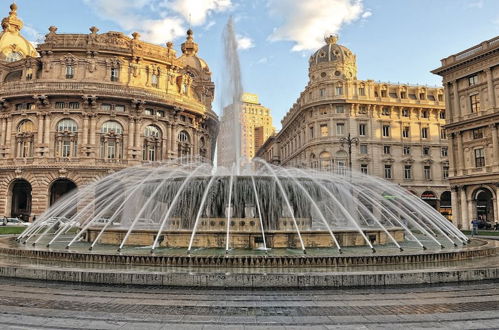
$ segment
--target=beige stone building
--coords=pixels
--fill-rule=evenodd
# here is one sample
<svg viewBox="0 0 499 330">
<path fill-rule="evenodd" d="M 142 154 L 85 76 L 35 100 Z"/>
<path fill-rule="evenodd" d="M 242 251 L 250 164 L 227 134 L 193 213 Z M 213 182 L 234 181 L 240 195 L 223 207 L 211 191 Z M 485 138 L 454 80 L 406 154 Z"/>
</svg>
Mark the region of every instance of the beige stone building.
<svg viewBox="0 0 499 330">
<path fill-rule="evenodd" d="M 271 110 L 262 105 L 259 101 L 258 95 L 249 93 L 243 93 L 241 99 L 241 154 L 245 159 L 250 160 L 254 158 L 257 151 L 269 137 L 275 133 L 275 129 L 272 122 Z M 232 156 L 232 144 L 233 142 L 230 134 L 226 137 L 221 136 L 217 152 L 218 158 L 218 164 L 225 166 L 230 166 L 234 160 Z M 230 112 L 231 106 L 225 108 L 221 118 L 221 131 L 225 131 L 229 133 L 234 131 L 232 124 L 232 113 Z"/>
<path fill-rule="evenodd" d="M 447 138 L 444 129 L 446 115 L 443 89 L 401 84 L 383 83 L 357 79 L 356 56 L 347 48 L 338 44 L 336 35 L 325 38 L 326 44 L 309 58 L 309 83 L 283 119 L 281 132 L 268 139 L 256 155 L 273 163 L 279 163 L 286 166 L 309 167 L 342 173 L 349 163 L 348 145 L 340 143 L 340 139 L 349 137 L 358 139 L 358 144 L 353 143 L 351 159 L 353 170 L 382 177 L 403 186 L 451 218 L 450 193 L 447 178 L 449 170 Z"/>
<path fill-rule="evenodd" d="M 452 207 L 454 212 L 453 221 L 458 227 L 469 229 L 472 219 L 482 219 L 491 225 L 499 219 L 498 211 L 499 175 L 499 146 L 498 137 L 499 111 L 499 36 L 441 60 L 441 66 L 431 72 L 442 76 L 446 95 L 448 119 L 446 129 L 450 142 L 449 146 L 450 162 L 449 178 L 452 189 Z"/>
<path fill-rule="evenodd" d="M 171 42 L 164 47 L 141 41 L 138 33 L 134 33 L 131 38 L 119 32 L 98 33 L 98 28 L 92 27 L 89 34 L 59 34 L 55 26 L 50 27 L 44 41 L 35 49 L 20 33 L 23 24 L 17 17 L 17 6 L 13 3 L 9 16 L 2 20 L 3 31 L 0 38 L 0 215 L 21 217 L 31 220 L 68 191 L 115 171 L 144 162 L 168 160 L 180 156 L 203 156 L 210 160 L 213 156 L 215 138 L 218 127 L 218 118 L 211 108 L 214 92 L 214 86 L 208 66 L 197 54 L 199 46 L 194 42 L 192 30 L 187 31 L 187 40 L 182 44 L 182 54 L 178 58 Z"/>
</svg>

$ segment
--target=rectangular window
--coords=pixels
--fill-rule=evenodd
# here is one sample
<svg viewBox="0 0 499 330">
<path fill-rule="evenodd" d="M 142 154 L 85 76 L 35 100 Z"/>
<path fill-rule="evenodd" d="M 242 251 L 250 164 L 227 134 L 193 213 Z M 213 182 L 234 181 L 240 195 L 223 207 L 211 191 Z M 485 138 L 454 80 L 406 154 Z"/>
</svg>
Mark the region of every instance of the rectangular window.
<svg viewBox="0 0 499 330">
<path fill-rule="evenodd" d="M 161 110 L 157 110 L 156 113 L 157 117 L 165 117 L 165 112 Z"/>
<path fill-rule="evenodd" d="M 361 163 L 360 168 L 361 173 L 366 174 L 368 174 L 368 165 L 366 164 L 362 164 Z"/>
<path fill-rule="evenodd" d="M 382 131 L 383 137 L 389 137 L 390 135 L 390 125 L 383 125 L 382 127 Z"/>
<path fill-rule="evenodd" d="M 382 90 L 381 93 L 381 97 L 387 97 L 387 91 L 386 90 Z"/>
<path fill-rule="evenodd" d="M 484 137 L 484 135 L 483 128 L 476 128 L 478 129 L 473 129 L 472 131 L 473 139 L 480 139 Z"/>
<path fill-rule="evenodd" d="M 153 87 L 157 88 L 159 86 L 158 81 L 158 75 L 154 74 L 152 74 L 151 81 L 152 88 Z"/>
<path fill-rule="evenodd" d="M 405 117 L 409 117 L 409 109 L 405 108 L 402 110 L 402 116 Z"/>
<path fill-rule="evenodd" d="M 111 68 L 111 81 L 116 82 L 119 80 L 119 69 L 117 68 Z"/>
<path fill-rule="evenodd" d="M 448 155 L 448 147 L 442 147 L 441 150 L 441 156 L 443 157 L 447 157 Z"/>
<path fill-rule="evenodd" d="M 445 119 L 446 117 L 446 112 L 444 111 L 440 111 L 439 116 L 440 119 Z"/>
<path fill-rule="evenodd" d="M 313 127 L 309 127 L 310 137 L 312 140 L 314 137 L 314 128 Z"/>
<path fill-rule="evenodd" d="M 366 136 L 367 134 L 367 125 L 365 123 L 361 123 L 360 125 L 359 123 L 359 135 L 362 136 Z"/>
<path fill-rule="evenodd" d="M 74 76 L 74 67 L 71 65 L 67 65 L 66 68 L 66 79 L 72 79 Z"/>
<path fill-rule="evenodd" d="M 402 134 L 403 138 L 409 138 L 410 136 L 410 127 L 407 126 L 403 128 Z"/>
<path fill-rule="evenodd" d="M 441 139 L 445 139 L 447 138 L 446 134 L 446 130 L 442 128 L 440 130 L 440 137 Z"/>
<path fill-rule="evenodd" d="M 426 99 L 425 98 L 425 93 L 420 93 L 419 95 L 419 99 L 422 100 Z"/>
<path fill-rule="evenodd" d="M 423 127 L 421 131 L 421 136 L 423 139 L 427 139 L 428 137 L 428 129 L 427 127 Z"/>
<path fill-rule="evenodd" d="M 476 113 L 476 112 L 480 111 L 480 98 L 479 94 L 474 94 L 476 95 L 471 95 L 470 98 L 471 111 L 472 113 Z"/>
<path fill-rule="evenodd" d="M 145 115 L 152 115 L 154 114 L 154 110 L 152 109 L 146 108 L 144 112 Z M 185 118 L 184 116 L 184 120 L 185 122 Z"/>
<path fill-rule="evenodd" d="M 336 106 L 336 113 L 339 114 L 343 114 L 344 112 L 344 106 Z"/>
<path fill-rule="evenodd" d="M 57 109 L 61 109 L 65 108 L 65 102 L 55 102 L 55 108 Z"/>
<path fill-rule="evenodd" d="M 484 149 L 482 148 L 478 148 L 480 149 L 475 149 L 475 166 L 478 168 L 483 167 L 485 166 L 485 162 Z"/>
<path fill-rule="evenodd" d="M 326 96 L 326 90 L 325 88 L 321 88 L 319 91 L 320 97 L 322 97 Z"/>
<path fill-rule="evenodd" d="M 384 146 L 383 149 L 384 154 L 389 154 L 391 153 L 391 149 L 390 146 Z"/>
<path fill-rule="evenodd" d="M 115 105 L 115 108 L 114 106 L 115 111 L 120 112 L 125 112 L 125 106 L 123 105 Z"/>
<path fill-rule="evenodd" d="M 329 134 L 328 125 L 326 124 L 322 124 L 321 123 L 320 128 L 321 137 L 325 137 L 329 136 Z"/>
<path fill-rule="evenodd" d="M 448 179 L 449 175 L 449 166 L 443 166 L 442 169 L 442 175 L 443 179 Z"/>
<path fill-rule="evenodd" d="M 382 115 L 389 116 L 391 112 L 389 107 L 383 107 L 382 110 Z"/>
<path fill-rule="evenodd" d="M 425 145 L 422 149 L 422 153 L 425 157 L 426 156 L 430 155 L 430 147 L 426 146 Z"/>
<path fill-rule="evenodd" d="M 478 82 L 478 75 L 474 74 L 476 75 L 469 76 L 468 79 L 469 86 L 472 86 L 477 84 Z"/>
<path fill-rule="evenodd" d="M 360 87 L 358 90 L 359 97 L 360 96 L 365 96 L 365 89 L 364 87 Z"/>
<path fill-rule="evenodd" d="M 368 154 L 368 145 L 366 144 L 360 144 L 359 149 L 360 149 L 360 153 L 363 154 Z"/>
<path fill-rule="evenodd" d="M 111 109 L 111 104 L 101 104 L 101 110 L 110 111 Z"/>
<path fill-rule="evenodd" d="M 404 168 L 404 179 L 408 180 L 411 179 L 412 179 L 412 166 L 410 165 L 405 165 Z"/>
<path fill-rule="evenodd" d="M 392 179 L 392 165 L 385 165 L 384 168 L 384 178 L 387 179 Z"/>
<path fill-rule="evenodd" d="M 70 141 L 68 140 L 64 140 L 62 144 L 62 157 L 69 157 L 70 155 L 71 146 L 70 145 Z"/>
<path fill-rule="evenodd" d="M 410 155 L 411 151 L 411 150 L 410 146 L 404 146 L 403 149 L 403 154 L 406 155 Z"/>
<path fill-rule="evenodd" d="M 69 102 L 69 109 L 79 109 L 80 107 L 80 106 L 79 102 Z"/>
<path fill-rule="evenodd" d="M 339 86 L 337 87 L 336 88 L 336 95 L 342 95 L 343 93 L 343 87 Z"/>
<path fill-rule="evenodd" d="M 431 180 L 431 167 L 427 165 L 425 166 L 424 167 L 424 176 L 425 180 Z"/>
<path fill-rule="evenodd" d="M 368 110 L 367 112 L 367 106 L 363 105 L 360 105 L 359 108 L 359 114 L 367 114 Z"/>
<path fill-rule="evenodd" d="M 344 133 L 344 123 L 337 123 L 336 126 L 337 135 L 343 135 Z"/>
<path fill-rule="evenodd" d="M 423 110 L 422 113 L 422 118 L 429 118 L 429 111 L 427 110 Z"/>
<path fill-rule="evenodd" d="M 403 99 L 407 98 L 407 93 L 405 92 L 401 92 L 400 95 L 401 98 Z"/>
</svg>

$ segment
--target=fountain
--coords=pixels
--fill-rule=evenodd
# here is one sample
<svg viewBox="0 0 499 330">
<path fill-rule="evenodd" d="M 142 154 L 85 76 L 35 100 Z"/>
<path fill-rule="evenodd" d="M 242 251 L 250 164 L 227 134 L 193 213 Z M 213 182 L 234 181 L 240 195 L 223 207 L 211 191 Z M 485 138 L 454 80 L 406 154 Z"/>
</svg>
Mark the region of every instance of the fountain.
<svg viewBox="0 0 499 330">
<path fill-rule="evenodd" d="M 45 260 L 56 261 L 58 266 L 67 262 L 85 262 L 91 266 L 96 264 L 141 266 L 198 267 L 215 266 L 218 270 L 230 267 L 246 267 L 258 272 L 263 268 L 278 271 L 300 267 L 322 267 L 423 264 L 429 262 L 453 262 L 478 257 L 496 256 L 496 245 L 483 241 L 472 241 L 428 204 L 398 185 L 354 171 L 322 172 L 310 169 L 276 167 L 260 159 L 248 160 L 240 157 L 240 98 L 242 90 L 237 49 L 232 24 L 230 20 L 224 34 L 227 69 L 222 103 L 228 122 L 222 122 L 218 147 L 223 149 L 226 157 L 219 160 L 219 166 L 212 166 L 203 159 L 177 159 L 161 163 L 149 163 L 119 171 L 81 188 L 57 202 L 13 242 L 0 242 L 0 253 Z M 164 279 L 160 283 L 174 285 L 200 285 L 189 276 Z M 239 278 L 230 283 L 217 278 L 213 283 L 202 285 L 249 285 Z M 375 285 L 389 281 L 384 278 L 366 282 Z M 326 279 L 317 279 L 317 285 L 333 285 Z M 100 281 L 119 281 L 101 274 Z"/>
</svg>

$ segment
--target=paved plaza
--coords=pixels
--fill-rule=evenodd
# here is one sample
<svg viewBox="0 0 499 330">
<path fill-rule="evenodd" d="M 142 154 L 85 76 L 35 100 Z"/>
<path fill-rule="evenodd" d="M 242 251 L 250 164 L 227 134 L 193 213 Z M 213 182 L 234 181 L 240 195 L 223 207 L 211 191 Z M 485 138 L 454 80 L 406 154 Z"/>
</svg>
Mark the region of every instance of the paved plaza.
<svg viewBox="0 0 499 330">
<path fill-rule="evenodd" d="M 477 282 L 457 285 L 413 286 L 394 288 L 350 288 L 331 290 L 308 289 L 280 290 L 235 290 L 187 288 L 137 287 L 68 284 L 64 283 L 8 279 L 3 278 L 0 283 L 0 328 L 5 329 L 221 329 L 330 329 L 338 328 L 360 329 L 441 328 L 491 329 L 499 327 L 499 282 Z"/>
</svg>

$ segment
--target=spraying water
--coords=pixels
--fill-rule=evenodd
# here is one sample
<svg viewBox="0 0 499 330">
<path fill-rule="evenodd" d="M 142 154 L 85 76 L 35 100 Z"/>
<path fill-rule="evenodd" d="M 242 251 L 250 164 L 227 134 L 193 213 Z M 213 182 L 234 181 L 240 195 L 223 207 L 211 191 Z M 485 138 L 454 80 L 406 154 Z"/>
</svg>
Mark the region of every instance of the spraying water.
<svg viewBox="0 0 499 330">
<path fill-rule="evenodd" d="M 237 44 L 232 17 L 230 18 L 224 30 L 223 36 L 224 46 L 224 66 L 222 74 L 222 78 L 223 82 L 221 96 L 222 113 L 220 126 L 219 139 L 218 137 L 217 165 L 230 168 L 235 164 L 236 175 L 240 173 L 241 163 L 241 99 L 243 91 L 239 58 L 237 50 Z"/>
</svg>

